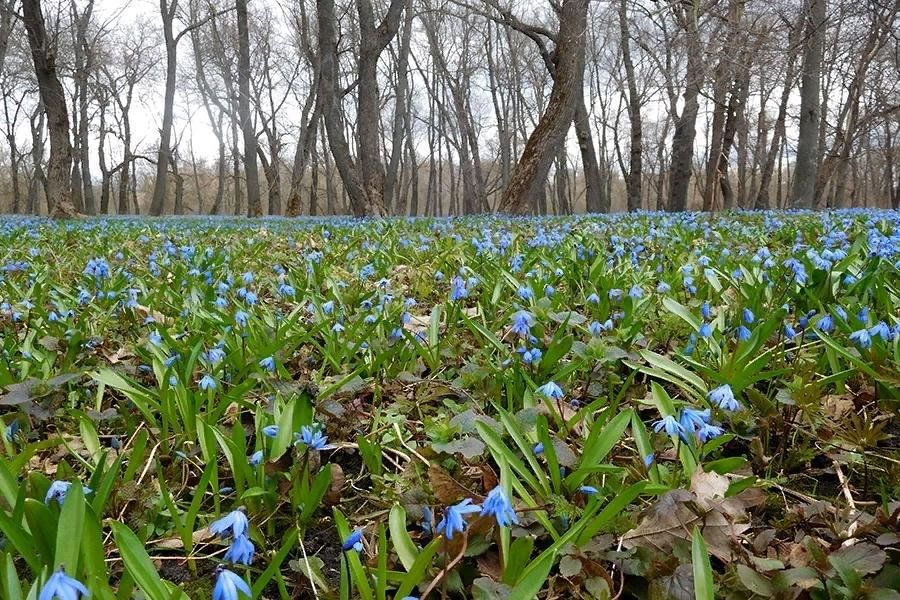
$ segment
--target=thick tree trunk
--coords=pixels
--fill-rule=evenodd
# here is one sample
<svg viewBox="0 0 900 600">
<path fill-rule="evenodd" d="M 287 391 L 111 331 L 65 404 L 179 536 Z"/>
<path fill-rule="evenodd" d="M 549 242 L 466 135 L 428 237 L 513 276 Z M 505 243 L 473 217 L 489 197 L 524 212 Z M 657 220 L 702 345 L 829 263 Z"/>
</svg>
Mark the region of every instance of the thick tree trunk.
<svg viewBox="0 0 900 600">
<path fill-rule="evenodd" d="M 171 157 L 171 137 L 174 118 L 174 102 L 176 87 L 177 61 L 177 44 L 173 30 L 174 13 L 177 6 L 177 0 L 172 0 L 171 8 L 168 0 L 160 0 L 160 9 L 163 22 L 163 30 L 166 52 L 166 78 L 165 82 L 163 116 L 160 131 L 160 139 L 157 154 L 156 176 L 150 210 L 151 216 L 158 216 L 163 213 L 167 189 L 167 180 Z"/>
<path fill-rule="evenodd" d="M 627 206 L 629 211 L 639 210 L 642 205 L 642 123 L 640 99 L 638 95 L 634 67 L 631 56 L 630 43 L 630 34 L 627 17 L 626 6 L 626 0 L 619 0 L 619 22 L 623 56 L 623 60 L 628 90 L 628 109 L 630 128 L 629 170 L 625 178 L 627 193 Z"/>
<path fill-rule="evenodd" d="M 698 29 L 698 17 L 692 5 L 688 7 L 682 6 L 682 23 L 685 33 L 688 57 L 685 77 L 684 106 L 677 120 L 672 141 L 672 152 L 669 184 L 670 188 L 668 209 L 677 212 L 685 211 L 688 206 L 688 198 L 689 186 L 692 174 L 694 144 L 696 132 L 696 120 L 699 109 L 698 97 L 702 87 L 704 77 L 703 50 Z"/>
<path fill-rule="evenodd" d="M 40 0 L 22 0 L 23 20 L 27 33 L 41 100 L 46 114 L 50 143 L 50 153 L 47 169 L 47 184 L 46 188 L 49 211 L 53 217 L 64 218 L 77 216 L 71 197 L 70 174 L 72 163 L 72 149 L 69 134 L 69 121 L 64 90 L 58 77 L 55 59 L 55 51 L 50 46 L 41 7 Z"/>
<path fill-rule="evenodd" d="M 818 136 L 820 113 L 820 84 L 825 36 L 826 0 L 805 0 L 804 13 L 807 20 L 800 93 L 801 97 L 798 141 L 791 198 L 791 207 L 796 208 L 812 208 L 815 203 L 816 182 L 818 169 Z"/>
<path fill-rule="evenodd" d="M 544 188 L 548 172 L 559 145 L 563 144 L 569 127 L 574 118 L 578 95 L 583 93 L 581 84 L 584 67 L 588 0 L 564 0 L 560 13 L 560 25 L 555 52 L 555 76 L 552 90 L 546 109 L 532 132 L 503 194 L 499 209 L 503 212 L 521 213 L 526 212 Z"/>
<path fill-rule="evenodd" d="M 243 150 L 243 156 L 245 180 L 247 195 L 247 204 L 248 216 L 255 217 L 262 216 L 262 210 L 257 159 L 257 148 L 258 144 L 250 108 L 250 64 L 249 31 L 247 8 L 247 0 L 236 0 L 236 11 L 239 49 L 238 68 L 239 105 L 238 109 L 244 145 Z"/>
<path fill-rule="evenodd" d="M 344 134 L 339 103 L 340 93 L 337 75 L 338 69 L 336 54 L 336 23 L 334 0 L 317 0 L 317 7 L 319 38 L 319 55 L 321 74 L 321 86 L 319 91 L 322 97 L 322 109 L 327 137 L 333 158 L 345 190 L 349 197 L 351 210 L 355 216 L 364 216 L 370 212 L 366 193 L 361 182 L 358 168 L 351 156 L 349 145 Z"/>
</svg>

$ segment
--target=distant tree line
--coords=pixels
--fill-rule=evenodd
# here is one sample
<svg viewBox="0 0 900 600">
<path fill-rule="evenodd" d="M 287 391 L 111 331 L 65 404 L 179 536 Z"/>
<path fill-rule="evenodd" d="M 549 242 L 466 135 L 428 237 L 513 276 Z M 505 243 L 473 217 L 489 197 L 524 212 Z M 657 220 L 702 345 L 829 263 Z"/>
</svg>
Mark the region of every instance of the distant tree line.
<svg viewBox="0 0 900 600">
<path fill-rule="evenodd" d="M 447 215 L 495 211 L 525 214 L 651 210 L 806 208 L 865 206 L 900 207 L 900 40 L 896 0 L 389 0 L 159 0 L 158 9 L 107 0 L 0 0 L 0 212 L 71 215 L 81 214 L 386 215 Z"/>
</svg>

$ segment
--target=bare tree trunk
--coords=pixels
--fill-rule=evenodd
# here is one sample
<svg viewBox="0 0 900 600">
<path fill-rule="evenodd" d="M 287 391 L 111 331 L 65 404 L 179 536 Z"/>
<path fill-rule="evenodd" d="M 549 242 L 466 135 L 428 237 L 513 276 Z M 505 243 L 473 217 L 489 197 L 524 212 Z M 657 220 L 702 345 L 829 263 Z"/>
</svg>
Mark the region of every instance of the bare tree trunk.
<svg viewBox="0 0 900 600">
<path fill-rule="evenodd" d="M 384 194 L 387 212 L 399 212 L 397 207 L 392 207 L 393 200 L 399 167 L 403 151 L 403 136 L 405 129 L 405 118 L 411 108 L 406 103 L 408 86 L 408 64 L 412 34 L 413 8 L 412 0 L 407 0 L 396 69 L 397 82 L 395 88 L 395 100 L 392 131 L 390 158 L 388 164 L 384 186 Z"/>
<path fill-rule="evenodd" d="M 177 60 L 177 43 L 173 29 L 173 23 L 179 0 L 160 0 L 160 7 L 166 51 L 166 75 L 164 97 L 163 117 L 160 129 L 160 139 L 157 154 L 156 177 L 150 211 L 151 216 L 160 216 L 164 209 L 167 187 L 167 180 L 171 157 L 171 137 L 174 118 L 174 100 L 176 88 Z"/>
<path fill-rule="evenodd" d="M 801 97 L 799 131 L 792 191 L 791 207 L 796 208 L 812 208 L 815 203 L 816 182 L 817 178 L 818 134 L 820 114 L 820 84 L 825 34 L 826 6 L 827 0 L 805 0 L 804 14 L 807 21 L 800 93 Z"/>
<path fill-rule="evenodd" d="M 687 61 L 684 94 L 684 106 L 677 120 L 673 137 L 670 176 L 670 193 L 668 209 L 677 212 L 685 211 L 688 206 L 688 194 L 692 171 L 693 154 L 696 131 L 696 120 L 699 109 L 698 97 L 704 80 L 703 49 L 698 29 L 698 17 L 694 3 L 688 6 L 680 5 L 679 19 L 685 32 L 687 51 Z"/>
<path fill-rule="evenodd" d="M 50 214 L 56 218 L 66 218 L 76 216 L 76 212 L 71 200 L 70 173 L 72 162 L 72 150 L 69 134 L 69 124 L 65 94 L 57 74 L 55 58 L 56 51 L 50 47 L 50 41 L 47 37 L 44 18 L 39 0 L 22 0 L 23 20 L 27 33 L 41 100 L 46 114 L 50 141 L 50 155 L 47 168 L 47 195 Z"/>
<path fill-rule="evenodd" d="M 247 7 L 247 0 L 235 0 L 236 9 L 239 53 L 238 64 L 239 105 L 238 110 L 244 144 L 243 155 L 245 182 L 247 193 L 247 214 L 251 217 L 258 217 L 262 215 L 262 210 L 257 159 L 257 148 L 258 144 L 250 108 L 250 63 L 249 30 Z M 272 157 L 273 163 L 277 157 Z"/>
<path fill-rule="evenodd" d="M 91 67 L 90 60 L 91 50 L 87 37 L 87 28 L 90 21 L 93 9 L 94 0 L 88 0 L 83 11 L 79 16 L 76 4 L 72 2 L 72 15 L 75 22 L 75 41 L 74 45 L 76 90 L 79 126 L 77 131 L 79 151 L 79 163 L 83 205 L 86 213 L 90 215 L 96 214 L 96 209 L 90 165 L 89 97 L 89 75 Z"/>
<path fill-rule="evenodd" d="M 500 211 L 518 213 L 527 212 L 530 202 L 544 189 L 549 169 L 557 147 L 564 141 L 569 125 L 573 122 L 576 106 L 577 95 L 583 94 L 582 82 L 585 58 L 585 33 L 587 22 L 588 0 L 564 0 L 560 13 L 560 25 L 555 52 L 555 76 L 552 91 L 545 111 L 532 133 L 504 191 L 500 206 Z"/>
<path fill-rule="evenodd" d="M 623 57 L 623 61 L 628 89 L 628 109 L 630 128 L 630 141 L 629 170 L 625 178 L 628 199 L 627 206 L 629 211 L 634 211 L 641 208 L 642 186 L 642 124 L 640 99 L 638 95 L 633 62 L 631 57 L 630 38 L 626 8 L 626 0 L 619 0 L 619 22 Z"/>
<path fill-rule="evenodd" d="M 356 216 L 363 216 L 369 213 L 369 209 L 366 192 L 360 179 L 359 169 L 351 157 L 350 148 L 343 131 L 343 124 L 338 103 L 340 96 L 336 50 L 336 20 L 333 0 L 317 0 L 317 7 L 319 38 L 319 51 L 321 75 L 321 86 L 319 91 L 322 96 L 322 107 L 327 137 L 333 158 L 345 190 L 349 197 L 352 212 Z"/>
</svg>

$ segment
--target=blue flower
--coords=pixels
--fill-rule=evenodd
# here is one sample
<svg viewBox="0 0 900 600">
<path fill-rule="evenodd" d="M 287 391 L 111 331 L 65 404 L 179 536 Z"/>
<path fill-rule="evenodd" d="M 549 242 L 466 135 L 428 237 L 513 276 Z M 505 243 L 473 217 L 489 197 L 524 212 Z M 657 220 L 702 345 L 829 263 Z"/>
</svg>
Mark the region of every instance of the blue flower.
<svg viewBox="0 0 900 600">
<path fill-rule="evenodd" d="M 536 393 L 540 394 L 549 398 L 556 400 L 561 400 L 565 395 L 562 389 L 555 382 L 551 381 L 544 384 L 536 389 Z"/>
<path fill-rule="evenodd" d="M 645 466 L 645 467 L 649 468 L 655 461 L 655 454 L 651 453 L 643 457 L 643 462 Z"/>
<path fill-rule="evenodd" d="M 755 316 L 753 312 L 748 308 L 744 308 L 742 312 L 742 317 L 745 324 L 752 324 L 755 320 Z"/>
<path fill-rule="evenodd" d="M 734 412 L 741 409 L 741 405 L 736 399 L 729 384 L 724 384 L 710 391 L 707 396 L 708 400 L 713 404 L 729 412 Z"/>
<path fill-rule="evenodd" d="M 8 442 L 13 442 L 15 438 L 21 427 L 20 423 L 18 419 L 15 419 L 6 426 L 4 434 L 5 437 Z"/>
<path fill-rule="evenodd" d="M 259 361 L 259 366 L 265 369 L 270 372 L 274 372 L 276 367 L 274 359 L 272 356 L 269 356 L 264 358 Z"/>
<path fill-rule="evenodd" d="M 708 323 L 703 323 L 700 328 L 699 331 L 700 336 L 704 338 L 709 338 L 712 334 L 712 326 Z"/>
<path fill-rule="evenodd" d="M 499 527 L 508 527 L 513 523 L 518 524 L 518 519 L 510 501 L 500 485 L 498 485 L 489 492 L 481 508 L 481 515 L 493 515 Z"/>
<path fill-rule="evenodd" d="M 544 451 L 544 447 L 543 443 L 539 442 L 534 445 L 532 450 L 533 452 L 536 456 L 540 456 Z"/>
<path fill-rule="evenodd" d="M 362 538 L 362 530 L 356 529 L 348 535 L 348 536 L 342 543 L 342 550 L 345 551 L 354 550 L 360 553 L 363 549 Z"/>
<path fill-rule="evenodd" d="M 466 282 L 462 278 L 457 276 L 451 280 L 451 290 L 450 297 L 451 301 L 456 301 L 468 297 L 468 291 L 466 287 Z"/>
<path fill-rule="evenodd" d="M 704 302 L 701 307 L 701 313 L 704 319 L 710 319 L 711 315 L 711 308 L 709 302 Z"/>
<path fill-rule="evenodd" d="M 521 310 L 513 314 L 511 332 L 522 337 L 526 337 L 530 336 L 530 329 L 534 324 L 534 318 L 532 314 L 527 311 Z"/>
<path fill-rule="evenodd" d="M 150 343 L 157 346 L 162 343 L 162 336 L 156 331 L 152 331 L 149 335 L 148 339 Z"/>
<path fill-rule="evenodd" d="M 595 293 L 591 293 L 586 299 L 587 302 L 591 304 L 599 304 L 600 300 L 598 295 Z"/>
<path fill-rule="evenodd" d="M 231 545 L 223 557 L 224 560 L 235 564 L 241 564 L 249 566 L 252 562 L 255 551 L 254 545 L 246 535 L 239 535 L 234 537 Z"/>
<path fill-rule="evenodd" d="M 677 419 L 673 416 L 669 415 L 660 420 L 656 421 L 653 425 L 654 430 L 658 433 L 664 430 L 668 436 L 679 436 L 683 437 L 686 433 L 684 429 Z"/>
<path fill-rule="evenodd" d="M 61 507 L 64 504 L 67 493 L 72 485 L 71 482 L 57 480 L 52 482 L 45 496 L 45 504 L 49 505 L 52 500 L 56 500 Z M 86 495 L 92 492 L 92 490 L 86 486 L 82 486 L 83 492 Z"/>
<path fill-rule="evenodd" d="M 275 425 L 270 425 L 262 428 L 263 435 L 269 438 L 275 438 L 279 431 L 279 426 Z"/>
<path fill-rule="evenodd" d="M 867 349 L 871 347 L 872 343 L 871 337 L 869 331 L 864 328 L 850 334 L 850 340 L 856 343 L 863 348 Z"/>
<path fill-rule="evenodd" d="M 578 488 L 580 492 L 586 495 L 595 495 L 599 493 L 599 490 L 595 487 L 587 485 L 583 485 Z"/>
<path fill-rule="evenodd" d="M 245 312 L 240 310 L 235 313 L 235 320 L 236 324 L 240 327 L 244 327 L 248 324 L 249 315 Z"/>
<path fill-rule="evenodd" d="M 668 283 L 664 282 L 660 282 L 657 286 L 656 288 L 656 292 L 660 294 L 665 294 L 671 291 L 671 287 Z"/>
<path fill-rule="evenodd" d="M 216 380 L 209 374 L 206 374 L 198 381 L 200 389 L 205 391 L 210 390 L 215 390 L 217 386 Z"/>
<path fill-rule="evenodd" d="M 789 324 L 784 324 L 784 334 L 787 339 L 792 339 L 797 336 L 797 334 L 793 327 Z"/>
<path fill-rule="evenodd" d="M 209 531 L 214 535 L 218 535 L 224 538 L 233 537 L 235 538 L 246 535 L 249 527 L 249 522 L 246 515 L 242 509 L 232 511 L 209 525 Z"/>
<path fill-rule="evenodd" d="M 248 464 L 255 467 L 262 463 L 264 456 L 263 450 L 258 450 L 248 457 Z"/>
<path fill-rule="evenodd" d="M 81 582 L 65 574 L 64 570 L 61 568 L 54 573 L 48 579 L 41 590 L 38 600 L 76 600 L 90 596 L 90 592 Z"/>
<path fill-rule="evenodd" d="M 737 329 L 737 336 L 740 341 L 746 341 L 750 339 L 752 335 L 752 331 L 742 324 Z"/>
<path fill-rule="evenodd" d="M 869 329 L 869 333 L 872 337 L 876 336 L 881 337 L 885 341 L 889 341 L 892 336 L 891 331 L 887 324 L 883 321 L 880 321 Z"/>
<path fill-rule="evenodd" d="M 303 425 L 299 434 L 295 434 L 295 443 L 302 443 L 312 450 L 320 450 L 327 449 L 327 437 L 318 429 Z"/>
<path fill-rule="evenodd" d="M 464 531 L 466 525 L 465 516 L 469 514 L 476 513 L 482 511 L 480 506 L 472 504 L 472 499 L 465 499 L 459 503 L 448 507 L 445 512 L 444 518 L 440 521 L 436 527 L 436 531 L 444 534 L 448 540 L 452 539 L 454 532 L 460 532 Z"/>
<path fill-rule="evenodd" d="M 705 442 L 721 435 L 724 431 L 722 427 L 709 423 L 705 423 L 696 430 L 696 435 L 701 442 Z"/>
<path fill-rule="evenodd" d="M 421 524 L 423 531 L 431 536 L 434 522 L 434 518 L 433 513 L 429 506 L 423 506 L 423 518 Z"/>
<path fill-rule="evenodd" d="M 826 314 L 816 323 L 816 328 L 821 331 L 827 333 L 831 332 L 834 328 L 834 319 L 830 314 Z"/>
<path fill-rule="evenodd" d="M 252 597 L 252 592 L 248 584 L 239 576 L 233 572 L 223 568 L 217 569 L 217 578 L 213 593 L 212 600 L 240 600 L 242 595 L 249 599 Z"/>
<path fill-rule="evenodd" d="M 684 408 L 680 413 L 679 422 L 684 432 L 689 433 L 695 432 L 700 428 L 709 422 L 710 414 L 710 410 L 708 409 L 701 411 L 690 408 Z"/>
</svg>

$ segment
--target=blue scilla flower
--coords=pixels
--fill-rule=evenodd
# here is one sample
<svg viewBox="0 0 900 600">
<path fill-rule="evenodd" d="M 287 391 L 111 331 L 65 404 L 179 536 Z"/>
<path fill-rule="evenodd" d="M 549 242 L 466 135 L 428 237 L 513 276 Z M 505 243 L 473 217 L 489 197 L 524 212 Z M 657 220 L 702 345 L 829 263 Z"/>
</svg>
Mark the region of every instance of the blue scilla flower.
<svg viewBox="0 0 900 600">
<path fill-rule="evenodd" d="M 599 296 L 595 293 L 591 293 L 586 299 L 586 301 L 590 304 L 599 304 L 600 300 Z"/>
<path fill-rule="evenodd" d="M 259 361 L 259 366 L 270 372 L 274 372 L 276 367 L 274 359 L 272 356 L 269 356 L 264 358 Z"/>
<path fill-rule="evenodd" d="M 148 337 L 149 342 L 154 345 L 158 346 L 162 344 L 162 338 L 160 334 L 156 331 L 152 331 Z"/>
<path fill-rule="evenodd" d="M 664 430 L 668 436 L 678 436 L 683 437 L 686 433 L 683 427 L 673 415 L 669 415 L 660 420 L 656 421 L 653 425 L 654 430 L 658 433 Z"/>
<path fill-rule="evenodd" d="M 205 353 L 205 358 L 207 362 L 211 365 L 215 365 L 224 360 L 226 354 L 224 350 L 219 346 L 215 346 L 209 350 Z"/>
<path fill-rule="evenodd" d="M 281 283 L 278 288 L 278 294 L 285 298 L 290 298 L 294 297 L 296 292 L 294 287 L 290 285 L 285 283 Z"/>
<path fill-rule="evenodd" d="M 742 324 L 737 329 L 737 336 L 740 341 L 746 341 L 750 339 L 752 335 L 752 331 Z"/>
<path fill-rule="evenodd" d="M 713 404 L 726 411 L 733 412 L 740 410 L 741 406 L 734 396 L 732 388 L 728 384 L 724 384 L 710 391 L 707 395 L 708 400 Z"/>
<path fill-rule="evenodd" d="M 220 567 L 217 571 L 217 577 L 215 586 L 213 590 L 212 600 L 241 600 L 244 596 L 249 600 L 252 596 L 252 592 L 246 581 L 232 571 Z"/>
<path fill-rule="evenodd" d="M 679 423 L 684 431 L 688 433 L 694 432 L 709 422 L 710 414 L 710 410 L 706 409 L 702 411 L 690 408 L 685 408 L 680 412 L 679 419 Z"/>
<path fill-rule="evenodd" d="M 537 388 L 535 392 L 549 398 L 556 400 L 561 400 L 565 395 L 562 389 L 554 381 L 550 381 Z"/>
<path fill-rule="evenodd" d="M 239 535 L 234 537 L 231 545 L 223 557 L 224 560 L 235 564 L 240 564 L 249 566 L 252 563 L 255 549 L 253 544 L 246 535 Z"/>
<path fill-rule="evenodd" d="M 209 526 L 209 530 L 213 535 L 217 535 L 223 538 L 246 536 L 249 528 L 249 522 L 247 517 L 243 510 L 237 509 L 214 521 Z"/>
<path fill-rule="evenodd" d="M 612 288 L 608 293 L 608 298 L 613 301 L 616 302 L 620 301 L 624 296 L 623 290 L 616 288 Z"/>
<path fill-rule="evenodd" d="M 748 308 L 744 308 L 742 312 L 742 318 L 744 323 L 748 325 L 753 323 L 755 320 L 755 316 L 753 312 Z"/>
<path fill-rule="evenodd" d="M 61 568 L 48 578 L 47 582 L 43 586 L 39 595 L 38 600 L 78 600 L 91 596 L 89 591 L 80 581 L 65 574 L 64 570 Z"/>
<path fill-rule="evenodd" d="M 711 337 L 712 333 L 712 327 L 710 323 L 703 323 L 699 329 L 699 333 L 702 338 L 707 338 Z"/>
<path fill-rule="evenodd" d="M 599 493 L 599 491 L 596 487 L 587 485 L 583 485 L 579 487 L 579 492 L 580 492 L 586 495 L 591 496 L 595 495 Z"/>
<path fill-rule="evenodd" d="M 279 431 L 279 426 L 275 425 L 270 425 L 262 428 L 262 433 L 267 437 L 271 438 L 275 438 Z"/>
<path fill-rule="evenodd" d="M 258 450 L 248 457 L 248 462 L 251 466 L 255 467 L 261 464 L 264 458 L 264 454 L 262 450 Z"/>
<path fill-rule="evenodd" d="M 640 287 L 635 285 L 630 288 L 628 294 L 629 297 L 635 300 L 639 299 L 643 297 L 643 291 Z"/>
<path fill-rule="evenodd" d="M 508 527 L 512 524 L 518 524 L 518 519 L 510 500 L 500 485 L 498 485 L 489 492 L 481 508 L 481 514 L 495 517 L 498 526 L 503 527 Z"/>
<path fill-rule="evenodd" d="M 235 313 L 235 323 L 240 327 L 244 327 L 248 324 L 249 314 L 241 310 L 240 310 Z"/>
<path fill-rule="evenodd" d="M 534 294 L 532 289 L 528 286 L 520 286 L 517 291 L 518 296 L 523 300 L 529 300 L 533 298 Z"/>
<path fill-rule="evenodd" d="M 850 334 L 850 340 L 854 342 L 864 349 L 870 348 L 872 344 L 872 340 L 869 331 L 864 328 L 854 332 Z"/>
<path fill-rule="evenodd" d="M 299 434 L 295 434 L 295 443 L 302 443 L 312 450 L 320 450 L 327 449 L 327 437 L 322 433 L 320 429 L 304 425 L 301 428 Z"/>
<path fill-rule="evenodd" d="M 709 301 L 702 303 L 701 309 L 701 313 L 704 319 L 710 319 L 711 315 L 711 309 Z"/>
<path fill-rule="evenodd" d="M 511 332 L 522 337 L 526 337 L 530 336 L 530 329 L 534 324 L 534 317 L 529 311 L 520 310 L 513 314 L 512 321 Z"/>
<path fill-rule="evenodd" d="M 890 328 L 884 321 L 880 321 L 869 329 L 869 333 L 871 337 L 881 337 L 885 341 L 889 341 L 892 337 L 892 333 Z"/>
<path fill-rule="evenodd" d="M 671 291 L 671 287 L 668 283 L 664 282 L 660 282 L 657 286 L 656 288 L 656 292 L 660 294 L 665 294 Z"/>
<path fill-rule="evenodd" d="M 705 423 L 695 430 L 696 435 L 700 442 L 704 443 L 712 439 L 721 435 L 724 431 L 722 427 L 709 423 Z"/>
<path fill-rule="evenodd" d="M 72 484 L 71 482 L 57 480 L 52 482 L 45 496 L 45 504 L 49 505 L 51 501 L 56 500 L 61 507 L 64 504 L 66 496 Z M 86 495 L 92 492 L 92 490 L 86 486 L 82 486 L 83 492 Z"/>
<path fill-rule="evenodd" d="M 211 390 L 215 390 L 217 386 L 216 380 L 209 374 L 205 374 L 198 382 L 200 389 L 206 391 Z"/>
<path fill-rule="evenodd" d="M 4 434 L 5 439 L 9 442 L 13 442 L 21 427 L 20 423 L 18 419 L 15 419 L 6 426 Z"/>
<path fill-rule="evenodd" d="M 643 462 L 645 466 L 645 467 L 649 468 L 655 461 L 655 454 L 651 453 L 643 457 Z"/>
<path fill-rule="evenodd" d="M 597 321 L 592 321 L 589 326 L 588 329 L 592 336 L 596 337 L 600 336 L 605 329 L 602 324 Z"/>
<path fill-rule="evenodd" d="M 481 507 L 472 503 L 472 500 L 467 498 L 455 505 L 450 506 L 446 509 L 444 517 L 437 525 L 435 529 L 439 533 L 443 533 L 448 540 L 452 539 L 455 532 L 463 532 L 466 526 L 465 516 L 471 514 L 481 512 Z"/>
<path fill-rule="evenodd" d="M 835 326 L 833 317 L 829 314 L 825 314 L 816 324 L 816 329 L 826 333 L 833 331 Z"/>
<path fill-rule="evenodd" d="M 547 298 L 552 297 L 555 293 L 555 289 L 553 285 L 547 284 L 544 288 L 544 294 Z"/>
<path fill-rule="evenodd" d="M 421 522 L 421 526 L 424 532 L 431 536 L 434 524 L 434 517 L 433 512 L 430 507 L 427 505 L 423 507 L 423 517 Z"/>
<path fill-rule="evenodd" d="M 342 550 L 346 552 L 352 550 L 360 553 L 363 549 L 363 545 L 362 541 L 363 533 L 361 529 L 356 529 L 348 535 L 346 539 L 342 543 Z"/>
<path fill-rule="evenodd" d="M 257 294 L 251 291 L 247 291 L 244 299 L 247 304 L 251 306 L 255 305 L 258 300 Z"/>
<path fill-rule="evenodd" d="M 450 300 L 455 302 L 468 296 L 468 292 L 465 281 L 462 278 L 457 276 L 451 280 L 451 287 Z"/>
<path fill-rule="evenodd" d="M 797 333 L 790 323 L 784 325 L 784 334 L 786 339 L 792 339 L 796 337 Z"/>
</svg>

